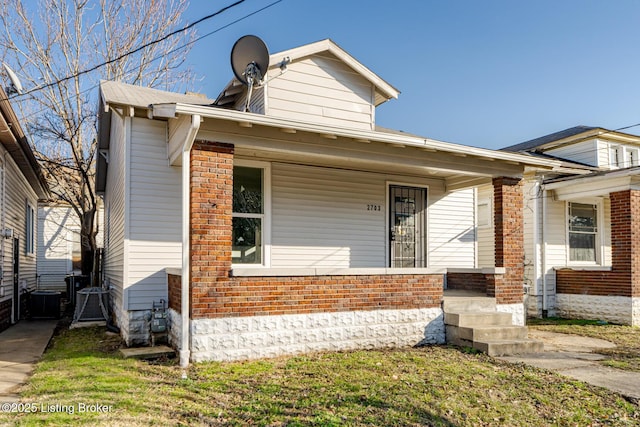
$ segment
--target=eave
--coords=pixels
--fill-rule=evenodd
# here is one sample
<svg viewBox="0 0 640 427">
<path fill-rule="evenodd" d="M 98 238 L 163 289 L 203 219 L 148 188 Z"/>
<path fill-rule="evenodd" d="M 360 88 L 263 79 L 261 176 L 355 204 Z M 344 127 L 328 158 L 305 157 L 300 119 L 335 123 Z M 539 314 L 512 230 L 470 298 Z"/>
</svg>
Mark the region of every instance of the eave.
<svg viewBox="0 0 640 427">
<path fill-rule="evenodd" d="M 151 118 L 176 119 L 181 115 L 198 115 L 204 118 L 208 118 L 232 121 L 246 127 L 258 125 L 282 129 L 293 129 L 293 130 L 353 139 L 357 141 L 368 142 L 374 141 L 422 148 L 427 151 L 432 150 L 450 153 L 456 155 L 483 158 L 492 161 L 496 160 L 529 166 L 536 166 L 547 169 L 551 169 L 562 166 L 562 162 L 554 160 L 532 158 L 525 155 L 460 145 L 421 137 L 332 126 L 271 117 L 263 115 L 205 106 L 201 106 L 186 104 L 153 104 L 151 108 Z"/>
</svg>

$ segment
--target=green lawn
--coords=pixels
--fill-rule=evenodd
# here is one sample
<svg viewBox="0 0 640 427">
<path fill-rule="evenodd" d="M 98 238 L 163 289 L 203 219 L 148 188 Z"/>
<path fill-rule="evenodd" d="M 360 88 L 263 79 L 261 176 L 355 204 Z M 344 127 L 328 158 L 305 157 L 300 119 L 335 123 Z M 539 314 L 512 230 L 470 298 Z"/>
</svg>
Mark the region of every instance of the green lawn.
<svg viewBox="0 0 640 427">
<path fill-rule="evenodd" d="M 602 339 L 615 343 L 617 347 L 613 349 L 603 349 L 598 352 L 605 355 L 610 358 L 601 363 L 612 367 L 640 372 L 640 328 L 628 326 L 608 324 L 604 322 L 592 320 L 574 320 L 554 318 L 546 319 L 530 319 L 528 323 L 530 328 L 534 329 L 585 336 Z"/>
<path fill-rule="evenodd" d="M 118 337 L 106 336 L 101 329 L 62 330 L 54 340 L 28 385 L 22 390 L 23 401 L 38 409 L 36 413 L 0 414 L 0 425 L 102 425 L 115 426 L 186 425 L 206 426 L 227 425 L 291 426 L 302 425 L 390 425 L 407 426 L 430 425 L 450 426 L 505 425 L 639 425 L 640 408 L 609 392 L 526 366 L 505 364 L 481 354 L 466 354 L 458 349 L 438 346 L 410 349 L 329 353 L 236 363 L 204 363 L 191 366 L 188 379 L 183 380 L 174 360 L 152 364 L 142 361 L 121 359 L 116 351 L 119 344 Z M 110 406 L 110 413 L 78 412 L 83 403 Z"/>
</svg>

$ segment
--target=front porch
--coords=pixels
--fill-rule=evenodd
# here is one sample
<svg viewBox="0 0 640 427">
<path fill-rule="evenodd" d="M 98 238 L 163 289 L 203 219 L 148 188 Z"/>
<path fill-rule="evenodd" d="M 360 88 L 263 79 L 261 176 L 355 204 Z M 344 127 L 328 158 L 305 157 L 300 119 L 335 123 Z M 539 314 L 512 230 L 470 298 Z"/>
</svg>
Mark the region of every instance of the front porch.
<svg viewBox="0 0 640 427">
<path fill-rule="evenodd" d="M 275 162 L 237 161 L 234 145 L 197 141 L 191 150 L 189 219 L 188 313 L 184 313 L 182 276 L 169 275 L 169 302 L 173 343 L 180 343 L 183 331 L 189 331 L 191 361 L 249 359 L 317 351 L 441 344 L 445 342 L 445 322 L 442 305 L 446 276 L 449 288 L 483 275 L 485 292 L 496 300 L 499 311 L 508 312 L 509 324 L 524 324 L 523 295 L 522 186 L 519 178 L 502 177 L 492 178 L 495 269 L 456 270 L 442 265 L 474 266 L 474 243 L 464 236 L 474 235 L 474 192 L 453 195 L 433 178 L 410 178 L 417 182 L 428 182 L 432 199 L 420 204 L 414 195 L 385 195 L 390 176 L 366 170 L 345 171 L 327 167 L 292 165 Z M 417 235 L 401 242 L 418 247 L 418 232 L 422 233 L 423 252 L 415 249 L 412 256 L 402 256 L 403 268 L 391 268 L 395 259 L 392 243 L 399 236 Z M 395 219 L 388 207 L 392 204 L 410 205 L 417 211 L 421 209 L 432 224 L 407 231 L 406 226 L 418 224 L 403 211 Z M 326 209 L 327 195 L 333 196 L 334 211 Z M 420 253 L 428 267 L 421 267 L 416 258 Z M 358 196 L 357 187 L 367 192 L 365 199 Z M 191 327 L 179 327 L 186 317 Z M 386 235 L 396 237 L 385 244 Z M 353 187 L 355 192 L 347 193 L 344 189 Z"/>
</svg>

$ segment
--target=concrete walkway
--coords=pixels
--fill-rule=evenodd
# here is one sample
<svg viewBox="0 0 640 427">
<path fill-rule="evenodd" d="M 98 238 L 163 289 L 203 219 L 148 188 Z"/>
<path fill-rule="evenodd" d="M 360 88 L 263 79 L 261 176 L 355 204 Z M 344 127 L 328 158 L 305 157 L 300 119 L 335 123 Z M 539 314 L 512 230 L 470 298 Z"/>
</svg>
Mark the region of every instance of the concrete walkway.
<svg viewBox="0 0 640 427">
<path fill-rule="evenodd" d="M 597 386 L 603 387 L 618 393 L 635 402 L 640 402 L 640 373 L 611 368 L 598 363 L 608 357 L 597 353 L 600 349 L 615 348 L 615 344 L 599 339 L 543 331 L 529 330 L 529 337 L 544 342 L 545 351 L 541 353 L 499 357 L 500 360 L 516 363 L 522 363 L 556 372 L 560 374 Z"/>
<path fill-rule="evenodd" d="M 0 403 L 15 402 L 19 400 L 17 393 L 19 386 L 27 382 L 36 362 L 41 358 L 52 336 L 58 320 L 23 320 L 0 333 Z"/>
</svg>

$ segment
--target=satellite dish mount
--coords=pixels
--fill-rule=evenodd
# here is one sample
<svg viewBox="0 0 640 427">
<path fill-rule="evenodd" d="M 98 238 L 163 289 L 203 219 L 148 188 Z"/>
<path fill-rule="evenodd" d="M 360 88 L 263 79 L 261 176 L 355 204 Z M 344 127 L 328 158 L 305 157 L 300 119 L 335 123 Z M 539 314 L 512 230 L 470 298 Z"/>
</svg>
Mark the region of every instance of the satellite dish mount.
<svg viewBox="0 0 640 427">
<path fill-rule="evenodd" d="M 250 35 L 246 35 L 237 40 L 232 49 L 231 54 L 231 66 L 236 77 L 240 82 L 248 87 L 246 104 L 244 111 L 248 113 L 251 100 L 253 88 L 262 84 L 264 78 L 269 66 L 269 52 L 264 42 L 256 36 Z"/>
</svg>

